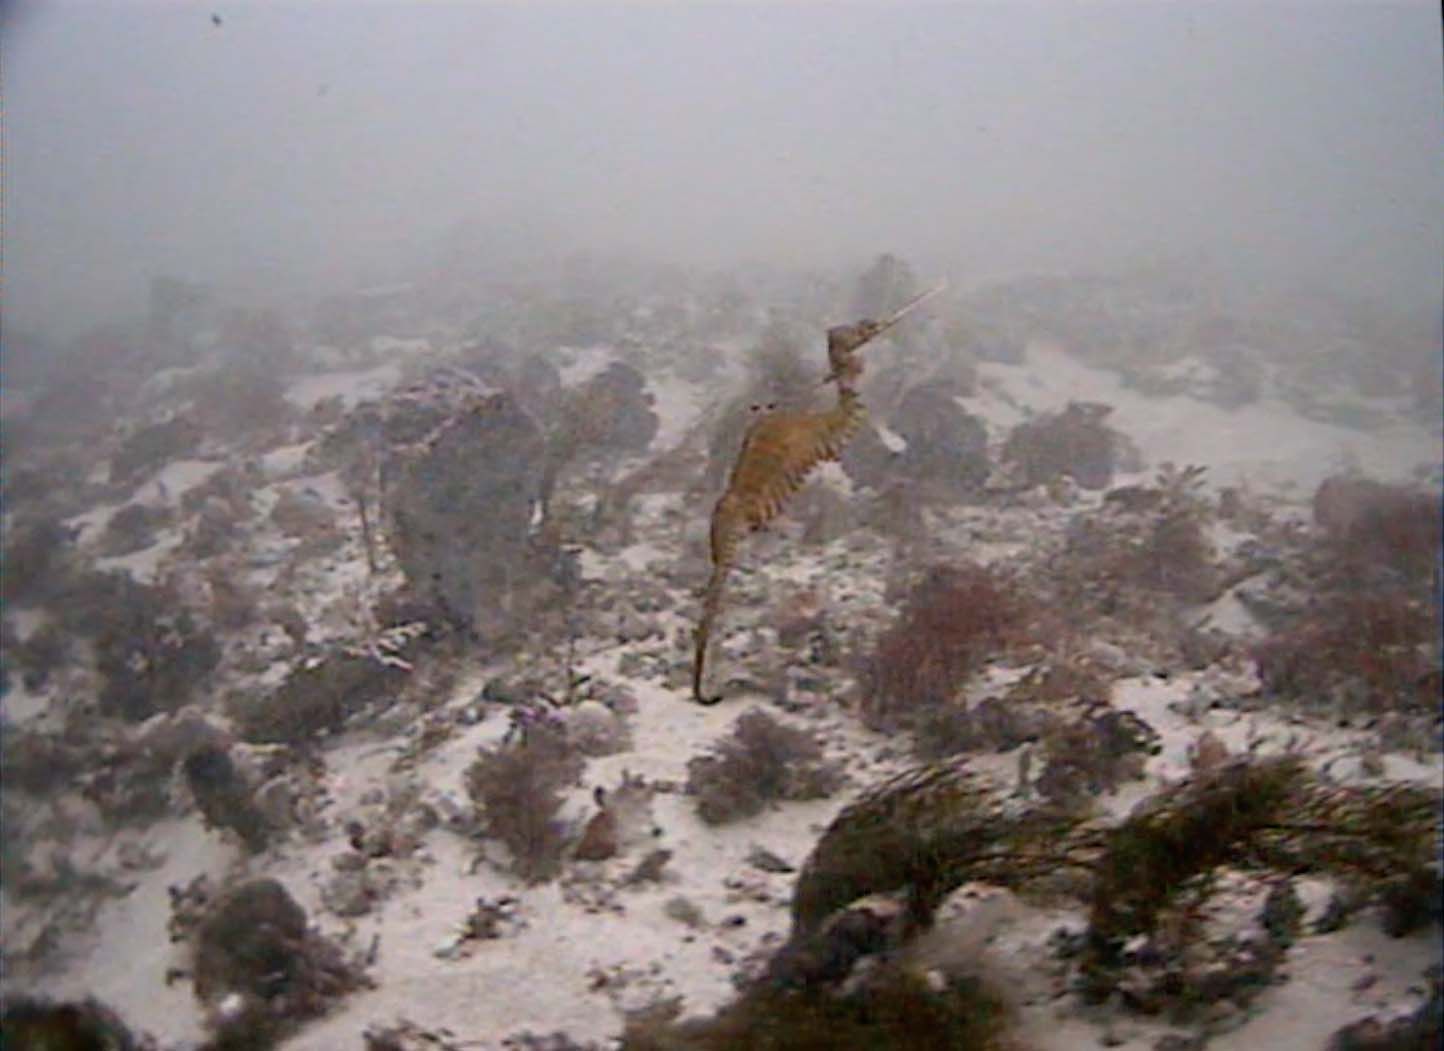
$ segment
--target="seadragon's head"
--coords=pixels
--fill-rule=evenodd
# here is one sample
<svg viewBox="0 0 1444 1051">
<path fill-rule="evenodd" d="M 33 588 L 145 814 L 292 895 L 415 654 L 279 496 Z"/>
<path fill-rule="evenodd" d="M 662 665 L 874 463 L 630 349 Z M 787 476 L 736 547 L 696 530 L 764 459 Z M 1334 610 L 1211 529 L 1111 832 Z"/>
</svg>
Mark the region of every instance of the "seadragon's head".
<svg viewBox="0 0 1444 1051">
<path fill-rule="evenodd" d="M 823 382 L 838 381 L 845 385 L 853 385 L 863 372 L 863 365 L 856 352 L 885 328 L 884 324 L 867 318 L 852 325 L 834 326 L 827 331 L 829 373 Z"/>
</svg>

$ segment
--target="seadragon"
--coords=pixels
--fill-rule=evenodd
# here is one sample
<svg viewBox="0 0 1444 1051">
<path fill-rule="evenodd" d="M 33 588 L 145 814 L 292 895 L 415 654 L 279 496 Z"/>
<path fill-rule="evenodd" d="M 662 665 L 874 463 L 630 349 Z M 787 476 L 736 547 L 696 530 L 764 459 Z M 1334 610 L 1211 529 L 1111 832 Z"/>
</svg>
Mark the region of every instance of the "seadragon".
<svg viewBox="0 0 1444 1051">
<path fill-rule="evenodd" d="M 883 321 L 865 319 L 851 325 L 834 326 L 827 331 L 829 373 L 822 382 L 837 383 L 837 403 L 825 410 L 781 409 L 757 417 L 746 431 L 725 490 L 714 507 L 710 525 L 711 572 L 702 597 L 702 609 L 695 635 L 693 699 L 702 704 L 714 704 L 720 697 L 705 698 L 701 690 L 711 633 L 720 611 L 726 579 L 736 561 L 743 534 L 760 530 L 778 516 L 787 498 L 798 491 L 809 474 L 822 462 L 837 460 L 850 439 L 859 431 L 868 415 L 856 388 L 863 369 L 856 352 L 945 286 L 940 285 L 917 296 Z"/>
</svg>

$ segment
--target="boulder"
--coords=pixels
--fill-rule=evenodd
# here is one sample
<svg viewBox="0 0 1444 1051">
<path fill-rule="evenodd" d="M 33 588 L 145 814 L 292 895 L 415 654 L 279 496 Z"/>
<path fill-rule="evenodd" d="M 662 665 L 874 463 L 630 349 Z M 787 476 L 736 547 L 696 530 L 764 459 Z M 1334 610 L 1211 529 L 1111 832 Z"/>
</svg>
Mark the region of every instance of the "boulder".
<svg viewBox="0 0 1444 1051">
<path fill-rule="evenodd" d="M 1045 415 L 1018 425 L 1010 434 L 1003 451 L 1004 459 L 1017 465 L 1026 483 L 1030 485 L 1046 484 L 1062 476 L 1070 476 L 1084 489 L 1095 490 L 1106 489 L 1110 484 L 1115 470 L 1119 445 L 1117 433 L 1103 422 L 1111 412 L 1111 407 L 1095 403 L 1071 402 L 1062 412 Z"/>
<path fill-rule="evenodd" d="M 542 495 L 547 450 L 539 427 L 510 394 L 489 392 L 472 381 L 451 378 L 424 391 L 411 390 L 386 418 L 386 456 L 381 468 L 392 547 L 413 594 L 439 608 L 452 623 L 482 635 L 490 634 L 519 611 L 516 602 L 535 576 L 531 565 L 536 552 L 530 536 L 534 513 Z"/>
<path fill-rule="evenodd" d="M 930 385 L 912 388 L 903 398 L 890 426 L 907 444 L 898 459 L 897 473 L 907 479 L 943 487 L 946 491 L 960 492 L 981 488 L 989 473 L 987 450 L 988 436 L 985 424 L 957 404 L 949 388 Z"/>
</svg>

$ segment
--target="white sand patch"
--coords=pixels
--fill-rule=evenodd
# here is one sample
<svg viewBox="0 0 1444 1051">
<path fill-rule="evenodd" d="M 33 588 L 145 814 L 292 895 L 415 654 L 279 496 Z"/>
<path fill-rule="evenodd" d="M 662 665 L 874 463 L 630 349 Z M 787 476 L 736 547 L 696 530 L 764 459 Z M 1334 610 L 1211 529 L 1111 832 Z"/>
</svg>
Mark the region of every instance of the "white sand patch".
<svg viewBox="0 0 1444 1051">
<path fill-rule="evenodd" d="M 630 574 L 642 572 L 660 562 L 671 562 L 677 557 L 672 553 L 662 550 L 650 542 L 639 542 L 619 551 L 614 555 L 603 555 L 591 548 L 583 547 L 576 550 L 582 579 L 617 583 L 627 578 Z"/>
<path fill-rule="evenodd" d="M 1114 406 L 1108 422 L 1137 443 L 1151 463 L 1204 464 L 1214 485 L 1261 484 L 1267 487 L 1287 481 L 1310 490 L 1345 464 L 1355 464 L 1371 475 L 1385 479 L 1404 478 L 1418 465 L 1440 462 L 1441 452 L 1437 437 L 1418 425 L 1402 419 L 1383 431 L 1366 432 L 1305 419 L 1284 402 L 1266 399 L 1232 411 L 1188 397 L 1150 398 L 1125 386 L 1116 374 L 1088 366 L 1055 344 L 1038 341 L 1029 345 L 1024 364 L 983 363 L 980 367 L 983 394 L 963 401 L 969 409 L 1006 428 L 1019 420 L 1014 405 L 1025 405 L 1037 412 L 1059 411 L 1070 401 L 1094 401 Z"/>
<path fill-rule="evenodd" d="M 1201 385 L 1215 381 L 1221 376 L 1217 367 L 1192 355 L 1176 359 L 1156 370 L 1158 375 L 1166 379 L 1179 380 Z"/>
<path fill-rule="evenodd" d="M 705 410 L 708 399 L 696 385 L 669 374 L 658 376 L 648 376 L 647 387 L 654 397 L 653 410 L 659 418 L 659 429 L 651 444 L 651 450 L 660 451 L 674 447 L 697 421 Z"/>
<path fill-rule="evenodd" d="M 905 439 L 880 422 L 874 421 L 874 427 L 884 445 L 891 451 L 895 453 L 900 453 L 906 450 L 908 443 Z"/>
<path fill-rule="evenodd" d="M 292 477 L 285 483 L 285 487 L 295 492 L 316 498 L 335 509 L 347 507 L 350 501 L 345 484 L 337 470 L 318 474 Z"/>
<path fill-rule="evenodd" d="M 268 480 L 279 480 L 292 475 L 302 467 L 308 454 L 314 446 L 312 442 L 307 441 L 278 447 L 267 452 L 260 459 L 262 473 Z"/>
<path fill-rule="evenodd" d="M 179 962 L 166 933 L 171 910 L 168 886 L 187 883 L 204 872 L 216 880 L 235 859 L 235 848 L 223 843 L 215 834 L 205 831 L 196 820 L 167 820 L 147 829 L 145 840 L 166 856 L 160 869 L 138 875 L 139 886 L 127 896 L 107 903 L 99 913 L 94 931 L 94 948 L 82 965 L 45 979 L 43 994 L 57 998 L 95 996 L 111 1005 L 136 1028 L 147 1030 L 166 1043 L 198 1041 L 203 1035 L 200 1013 L 188 981 L 166 986 L 164 979 L 167 968 Z"/>
<path fill-rule="evenodd" d="M 568 363 L 560 367 L 559 372 L 564 386 L 574 386 L 584 382 L 601 372 L 614 361 L 619 360 L 613 346 L 603 344 L 580 348 L 566 347 L 561 350 L 569 359 Z"/>
<path fill-rule="evenodd" d="M 32 633 L 53 620 L 50 614 L 42 609 L 21 607 L 12 603 L 4 610 L 4 616 L 18 639 L 23 642 L 29 638 Z"/>
<path fill-rule="evenodd" d="M 1197 610 L 1197 620 L 1202 626 L 1218 630 L 1240 638 L 1258 637 L 1265 633 L 1265 628 L 1248 608 L 1236 597 L 1235 590 L 1231 589 L 1208 605 Z"/>
<path fill-rule="evenodd" d="M 202 460 L 179 460 L 167 464 L 146 484 L 138 489 L 133 498 L 137 502 L 153 506 L 177 505 L 186 492 L 203 483 L 224 466 L 222 462 Z"/>
<path fill-rule="evenodd" d="M 525 887 L 486 862 L 470 872 L 478 846 L 442 832 L 432 833 L 425 849 L 436 858 L 420 891 L 398 893 L 358 922 L 353 944 L 364 945 L 379 934 L 378 989 L 354 996 L 336 1016 L 309 1027 L 288 1046 L 319 1049 L 351 1045 L 369 1022 L 400 1017 L 441 1018 L 457 1033 L 498 1038 L 523 1027 L 546 1033 L 562 1028 L 578 1039 L 605 1039 L 620 1028 L 616 1008 L 605 994 L 588 989 L 597 970 L 662 968 L 629 995 L 637 1004 L 661 995 L 682 995 L 689 1010 L 706 1011 L 731 998 L 730 966 L 712 954 L 718 944 L 737 955 L 750 951 L 765 932 L 785 930 L 786 918 L 779 908 L 791 878 L 748 870 L 743 859 L 756 841 L 789 855 L 788 844 L 808 843 L 842 801 L 794 804 L 719 829 L 704 825 L 685 796 L 659 795 L 654 814 L 664 833 L 655 844 L 675 851 L 662 884 L 617 892 L 624 913 L 586 911 L 566 903 L 559 884 Z M 653 780 L 685 781 L 687 760 L 726 733 L 745 707 L 704 708 L 646 682 L 631 682 L 640 706 L 634 752 L 593 760 L 585 771 L 587 784 L 615 784 L 624 768 Z M 517 896 L 524 929 L 495 943 L 480 943 L 468 957 L 448 961 L 435 955 L 480 897 L 505 895 Z M 494 744 L 506 729 L 505 711 L 499 708 L 487 721 L 437 749 L 419 772 L 426 784 L 465 800 L 464 773 L 480 746 Z M 388 758 L 369 744 L 336 749 L 330 755 L 337 815 L 356 805 L 364 792 L 385 781 Z M 271 869 L 311 908 L 326 867 L 298 856 Z M 740 871 L 752 872 L 778 899 L 767 903 L 741 899 L 725 877 Z M 697 933 L 665 914 L 664 903 L 681 893 L 698 908 L 709 926 Z M 615 661 L 615 650 L 583 662 L 598 671 Z M 642 855 L 640 851 L 607 864 L 625 873 Z M 718 927 L 728 917 L 741 917 L 741 924 Z M 472 693 L 475 678 L 458 695 Z"/>
<path fill-rule="evenodd" d="M 163 560 L 184 543 L 185 533 L 179 529 L 170 529 L 157 534 L 157 542 L 144 549 L 120 556 L 96 558 L 95 567 L 102 572 L 122 571 L 129 574 L 138 582 L 148 584 L 155 583 L 161 574 Z"/>
<path fill-rule="evenodd" d="M 1440 958 L 1436 932 L 1425 932 L 1402 939 L 1391 938 L 1366 918 L 1333 935 L 1302 938 L 1289 951 L 1286 966 L 1290 981 L 1268 988 L 1254 1005 L 1244 1026 L 1209 1042 L 1210 1051 L 1254 1051 L 1261 1048 L 1324 1048 L 1333 1032 L 1369 1014 L 1401 1014 L 1416 1008 L 1425 1000 L 1423 971 Z M 1366 976 L 1373 976 L 1365 988 L 1359 988 Z"/>
<path fill-rule="evenodd" d="M 321 374 L 302 378 L 291 384 L 285 395 L 292 403 L 305 410 L 313 408 L 319 402 L 339 396 L 348 409 L 362 401 L 376 398 L 395 386 L 399 382 L 401 371 L 399 364 L 391 362 L 370 369 L 347 372 Z"/>
<path fill-rule="evenodd" d="M 375 354 L 396 357 L 426 353 L 432 349 L 431 342 L 424 338 L 405 338 L 383 335 L 372 338 L 370 345 L 371 349 Z"/>
<path fill-rule="evenodd" d="M 18 725 L 30 724 L 41 719 L 51 710 L 52 697 L 47 692 L 33 693 L 27 689 L 19 676 L 14 676 L 7 691 L 0 698 L 0 710 L 6 722 Z"/>
<path fill-rule="evenodd" d="M 103 534 L 111 518 L 125 505 L 119 504 L 105 504 L 64 520 L 63 525 L 76 531 L 76 545 L 83 547 L 92 543 Z"/>
<path fill-rule="evenodd" d="M 1324 721 L 1308 719 L 1292 708 L 1283 707 L 1276 713 L 1265 711 L 1248 712 L 1224 707 L 1210 709 L 1204 699 L 1211 695 L 1228 696 L 1228 684 L 1218 684 L 1206 673 L 1173 676 L 1168 680 L 1146 677 L 1120 680 L 1114 684 L 1113 706 L 1136 714 L 1160 734 L 1163 751 L 1148 764 L 1151 777 L 1173 781 L 1189 776 L 1191 749 L 1205 731 L 1217 737 L 1233 756 L 1255 752 L 1260 755 L 1299 754 L 1315 769 L 1328 765 L 1332 776 L 1344 782 L 1362 780 L 1356 763 L 1346 759 L 1376 749 L 1374 736 L 1367 731 L 1335 727 Z M 1395 755 L 1385 757 L 1387 780 L 1416 782 L 1444 789 L 1444 767 Z M 1153 788 L 1141 785 L 1136 793 L 1140 798 Z M 1121 817 L 1127 810 L 1108 808 Z M 1238 688 L 1247 688 L 1241 679 Z"/>
<path fill-rule="evenodd" d="M 852 480 L 838 463 L 834 461 L 828 461 L 819 465 L 809 477 L 809 484 L 816 484 L 830 489 L 845 499 L 851 498 L 857 490 Z"/>
</svg>

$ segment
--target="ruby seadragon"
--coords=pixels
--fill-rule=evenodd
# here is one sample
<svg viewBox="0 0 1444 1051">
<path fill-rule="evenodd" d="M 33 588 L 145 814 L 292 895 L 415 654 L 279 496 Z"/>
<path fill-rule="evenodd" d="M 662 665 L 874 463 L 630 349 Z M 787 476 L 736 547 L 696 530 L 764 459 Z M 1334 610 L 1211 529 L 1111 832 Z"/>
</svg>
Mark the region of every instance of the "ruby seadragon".
<svg viewBox="0 0 1444 1051">
<path fill-rule="evenodd" d="M 693 699 L 707 705 L 721 698 L 703 696 L 702 681 L 711 633 L 720 610 L 726 578 L 735 563 L 743 533 L 760 530 L 779 515 L 785 500 L 799 490 L 810 473 L 821 463 L 839 458 L 847 442 L 859 431 L 868 413 L 855 388 L 863 366 L 855 354 L 862 346 L 899 321 L 912 308 L 942 289 L 941 285 L 918 296 L 883 322 L 868 320 L 827 330 L 830 372 L 824 382 L 837 382 L 837 404 L 826 410 L 779 409 L 757 418 L 747 429 L 725 491 L 714 507 L 710 524 L 711 572 L 702 597 L 702 610 L 695 636 Z"/>
</svg>

